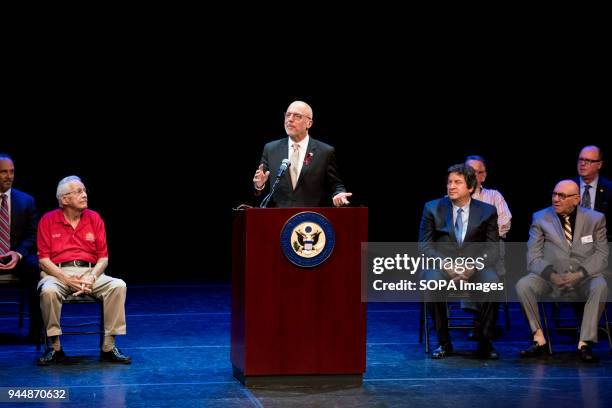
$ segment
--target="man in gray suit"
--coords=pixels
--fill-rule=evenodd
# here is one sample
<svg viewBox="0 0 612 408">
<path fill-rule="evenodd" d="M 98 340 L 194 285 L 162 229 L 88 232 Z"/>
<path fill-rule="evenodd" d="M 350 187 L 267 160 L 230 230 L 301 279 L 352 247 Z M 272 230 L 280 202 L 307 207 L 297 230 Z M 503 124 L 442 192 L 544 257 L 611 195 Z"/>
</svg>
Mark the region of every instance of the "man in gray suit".
<svg viewBox="0 0 612 408">
<path fill-rule="evenodd" d="M 586 300 L 582 321 L 578 349 L 581 360 L 585 362 L 596 362 L 597 358 L 592 352 L 591 343 L 596 342 L 598 322 L 607 298 L 607 285 L 603 273 L 607 266 L 608 254 L 608 247 L 606 235 L 606 219 L 602 213 L 579 206 L 580 198 L 578 185 L 573 180 L 563 180 L 556 185 L 552 195 L 552 206 L 534 213 L 528 244 L 527 261 L 529 274 L 521 279 L 516 286 L 518 296 L 526 315 L 533 334 L 533 343 L 529 348 L 521 352 L 521 357 L 533 357 L 545 353 L 546 340 L 542 331 L 537 301 L 540 296 L 546 295 L 563 300 Z"/>
</svg>

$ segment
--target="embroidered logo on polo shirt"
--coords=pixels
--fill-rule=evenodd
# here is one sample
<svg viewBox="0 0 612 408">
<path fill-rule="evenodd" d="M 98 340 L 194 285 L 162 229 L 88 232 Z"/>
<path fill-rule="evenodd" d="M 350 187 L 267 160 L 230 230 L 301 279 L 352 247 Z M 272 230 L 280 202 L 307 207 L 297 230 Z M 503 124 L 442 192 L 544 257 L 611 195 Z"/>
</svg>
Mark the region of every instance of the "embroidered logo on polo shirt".
<svg viewBox="0 0 612 408">
<path fill-rule="evenodd" d="M 85 240 L 92 242 L 96 241 L 95 240 L 95 237 L 93 233 L 90 232 L 85 235 Z"/>
<path fill-rule="evenodd" d="M 54 233 L 56 234 L 52 234 L 52 238 L 57 238 L 61 237 L 61 233 Z"/>
</svg>

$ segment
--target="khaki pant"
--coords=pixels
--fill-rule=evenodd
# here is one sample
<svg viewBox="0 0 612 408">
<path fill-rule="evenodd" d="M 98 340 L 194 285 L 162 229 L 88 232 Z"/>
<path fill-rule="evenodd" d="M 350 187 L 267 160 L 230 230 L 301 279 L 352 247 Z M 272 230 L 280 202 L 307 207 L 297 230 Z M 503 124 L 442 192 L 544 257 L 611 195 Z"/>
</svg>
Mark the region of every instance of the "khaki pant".
<svg viewBox="0 0 612 408">
<path fill-rule="evenodd" d="M 125 309 L 126 285 L 123 280 L 110 277 L 102 273 L 93 284 L 91 295 L 99 299 L 103 299 L 104 327 L 105 335 L 126 335 Z M 44 323 L 48 336 L 62 335 L 60 324 L 62 301 L 74 291 L 49 274 L 41 272 L 41 279 L 38 285 L 40 296 L 40 306 Z M 70 275 L 80 275 L 91 269 L 87 267 L 63 267 L 62 271 Z"/>
</svg>

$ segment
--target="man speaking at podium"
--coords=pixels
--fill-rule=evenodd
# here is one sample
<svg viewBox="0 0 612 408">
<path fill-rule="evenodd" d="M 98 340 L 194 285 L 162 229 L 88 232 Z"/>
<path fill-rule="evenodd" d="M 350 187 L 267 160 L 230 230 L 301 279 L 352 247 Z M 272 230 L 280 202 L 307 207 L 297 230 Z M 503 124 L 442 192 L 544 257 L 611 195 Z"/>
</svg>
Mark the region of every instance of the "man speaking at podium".
<svg viewBox="0 0 612 408">
<path fill-rule="evenodd" d="M 267 143 L 263 150 L 261 163 L 255 173 L 253 180 L 256 196 L 261 195 L 264 191 L 268 192 L 278 177 L 278 183 L 268 206 L 273 207 L 324 207 L 329 206 L 331 201 L 337 207 L 349 204 L 348 198 L 353 194 L 348 192 L 338 174 L 334 148 L 309 136 L 308 131 L 313 123 L 313 111 L 309 105 L 301 101 L 296 101 L 290 104 L 284 116 L 284 126 L 288 137 Z M 270 179 L 270 170 L 278 172 Z"/>
</svg>

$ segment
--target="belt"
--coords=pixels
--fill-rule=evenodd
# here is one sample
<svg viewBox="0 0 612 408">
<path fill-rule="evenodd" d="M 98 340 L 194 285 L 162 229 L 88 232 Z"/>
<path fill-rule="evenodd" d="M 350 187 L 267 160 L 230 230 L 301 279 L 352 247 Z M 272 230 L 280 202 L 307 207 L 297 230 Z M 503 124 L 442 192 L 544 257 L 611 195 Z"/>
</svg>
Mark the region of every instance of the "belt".
<svg viewBox="0 0 612 408">
<path fill-rule="evenodd" d="M 79 260 L 71 260 L 73 261 L 69 261 L 58 263 L 59 268 L 60 267 L 91 267 L 92 263 L 87 261 Z"/>
</svg>

